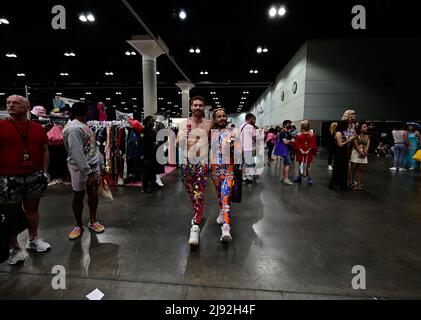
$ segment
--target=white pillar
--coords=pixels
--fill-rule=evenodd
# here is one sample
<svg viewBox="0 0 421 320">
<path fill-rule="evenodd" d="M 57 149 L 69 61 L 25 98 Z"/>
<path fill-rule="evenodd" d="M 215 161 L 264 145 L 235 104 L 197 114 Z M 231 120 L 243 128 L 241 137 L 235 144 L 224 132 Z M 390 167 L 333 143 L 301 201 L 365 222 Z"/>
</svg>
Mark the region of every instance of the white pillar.
<svg viewBox="0 0 421 320">
<path fill-rule="evenodd" d="M 143 88 L 144 106 L 144 115 L 145 117 L 153 115 L 157 112 L 157 76 L 156 59 L 161 55 L 169 52 L 167 48 L 160 38 L 158 43 L 147 35 L 142 35 L 140 36 L 133 36 L 131 40 L 127 42 L 142 55 Z M 166 51 L 158 44 L 160 43 Z"/>
<path fill-rule="evenodd" d="M 190 92 L 193 87 L 194 89 L 194 84 L 187 82 L 179 82 L 175 84 L 181 89 L 182 93 L 182 117 L 185 118 L 189 118 L 190 116 Z"/>
</svg>

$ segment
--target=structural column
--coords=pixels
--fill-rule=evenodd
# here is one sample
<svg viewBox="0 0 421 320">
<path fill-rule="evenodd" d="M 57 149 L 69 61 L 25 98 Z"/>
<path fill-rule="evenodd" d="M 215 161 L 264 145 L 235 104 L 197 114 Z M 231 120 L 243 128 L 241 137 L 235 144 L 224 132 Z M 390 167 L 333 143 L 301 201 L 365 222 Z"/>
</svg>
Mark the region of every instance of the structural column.
<svg viewBox="0 0 421 320">
<path fill-rule="evenodd" d="M 182 93 L 182 117 L 185 118 L 189 118 L 190 114 L 190 92 L 193 87 L 194 89 L 194 84 L 186 81 L 184 82 L 179 82 L 175 84 L 181 89 Z"/>
<path fill-rule="evenodd" d="M 159 43 L 151 38 L 149 35 L 143 35 L 139 36 L 133 36 L 131 40 L 127 42 L 142 55 L 143 81 L 144 118 L 145 117 L 156 114 L 158 109 L 157 104 L 157 74 L 156 59 L 163 54 L 168 53 L 168 49 L 161 39 L 158 39 Z"/>
</svg>

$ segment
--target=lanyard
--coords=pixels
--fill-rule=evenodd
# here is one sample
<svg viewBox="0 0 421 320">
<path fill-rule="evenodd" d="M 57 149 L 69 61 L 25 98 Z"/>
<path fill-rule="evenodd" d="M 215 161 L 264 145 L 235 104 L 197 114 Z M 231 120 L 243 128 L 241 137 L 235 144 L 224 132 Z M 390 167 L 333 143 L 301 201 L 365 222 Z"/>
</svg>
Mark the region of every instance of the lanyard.
<svg viewBox="0 0 421 320">
<path fill-rule="evenodd" d="M 24 146 L 24 152 L 26 156 L 28 153 L 28 144 L 29 126 L 29 119 L 27 122 L 27 127 L 26 132 L 24 136 L 23 137 L 20 131 L 19 131 L 14 121 L 10 119 L 10 120 L 16 131 L 21 139 L 22 142 Z"/>
</svg>

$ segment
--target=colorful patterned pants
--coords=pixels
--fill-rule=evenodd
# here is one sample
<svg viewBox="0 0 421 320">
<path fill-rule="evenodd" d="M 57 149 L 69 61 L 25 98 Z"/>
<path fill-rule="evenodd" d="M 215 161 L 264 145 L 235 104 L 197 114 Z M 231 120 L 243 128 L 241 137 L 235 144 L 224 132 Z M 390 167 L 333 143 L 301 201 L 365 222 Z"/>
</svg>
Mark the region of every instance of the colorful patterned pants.
<svg viewBox="0 0 421 320">
<path fill-rule="evenodd" d="M 204 207 L 204 198 L 205 188 L 208 177 L 208 169 L 207 165 L 203 164 L 199 164 L 195 165 L 192 164 L 182 165 L 182 171 L 184 186 L 192 201 L 194 214 L 192 224 L 200 225 L 202 220 L 203 213 Z"/>
<path fill-rule="evenodd" d="M 219 205 L 221 212 L 224 216 L 224 224 L 230 225 L 231 219 L 231 198 L 233 187 L 234 179 L 234 175 L 235 165 L 212 165 L 212 178 L 218 198 Z"/>
</svg>

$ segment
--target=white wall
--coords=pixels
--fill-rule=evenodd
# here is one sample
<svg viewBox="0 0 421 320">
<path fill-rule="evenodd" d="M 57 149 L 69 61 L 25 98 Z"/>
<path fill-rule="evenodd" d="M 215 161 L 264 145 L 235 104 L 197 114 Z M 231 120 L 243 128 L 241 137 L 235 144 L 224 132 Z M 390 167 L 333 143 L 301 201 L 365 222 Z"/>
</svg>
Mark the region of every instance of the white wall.
<svg viewBox="0 0 421 320">
<path fill-rule="evenodd" d="M 307 57 L 306 88 L 304 118 L 308 119 L 327 120 L 340 118 L 345 110 L 350 108 L 356 110 L 359 119 L 382 120 L 401 120 L 421 118 L 416 95 L 421 70 L 420 57 L 421 52 L 418 39 L 331 39 L 327 40 L 308 40 Z M 395 84 L 384 85 L 384 78 L 391 75 L 395 78 Z"/>
<path fill-rule="evenodd" d="M 268 89 L 254 105 L 250 111 L 257 116 L 257 123 L 259 127 L 275 126 L 281 124 L 286 118 L 295 122 L 305 119 L 312 120 L 319 125 L 323 121 L 340 119 L 344 111 L 348 109 L 355 109 L 359 119 L 372 120 L 412 120 L 421 119 L 421 111 L 418 93 L 420 89 L 421 65 L 420 59 L 421 53 L 420 39 L 410 38 L 394 39 L 342 39 L 310 40 L 306 42 L 281 72 L 272 87 Z M 298 92 L 294 95 L 291 88 L 295 80 L 298 84 Z M 244 115 L 240 115 L 237 123 L 244 123 Z M 285 101 L 281 102 L 281 93 L 285 91 Z M 232 115 L 236 122 L 238 117 Z"/>
</svg>

